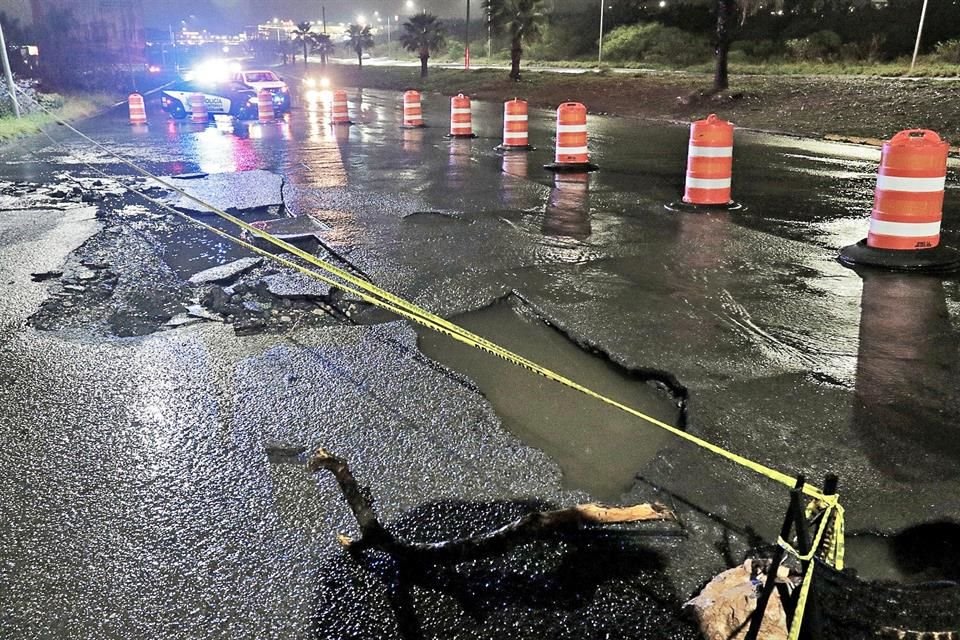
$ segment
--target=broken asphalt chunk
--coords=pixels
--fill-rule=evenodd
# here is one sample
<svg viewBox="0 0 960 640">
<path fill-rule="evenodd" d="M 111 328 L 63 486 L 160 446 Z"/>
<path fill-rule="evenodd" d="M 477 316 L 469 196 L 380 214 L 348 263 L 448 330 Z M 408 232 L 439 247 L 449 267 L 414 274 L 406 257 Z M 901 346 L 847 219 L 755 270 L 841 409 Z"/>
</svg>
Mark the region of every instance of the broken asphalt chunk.
<svg viewBox="0 0 960 640">
<path fill-rule="evenodd" d="M 293 274 L 281 273 L 264 277 L 259 281 L 271 295 L 282 298 L 295 299 L 306 299 L 327 298 L 330 293 L 330 286 L 322 282 L 300 274 Z"/>
<path fill-rule="evenodd" d="M 237 259 L 227 264 L 216 266 L 197 273 L 190 277 L 189 282 L 192 284 L 207 284 L 212 283 L 227 282 L 248 271 L 258 265 L 262 262 L 262 258 L 256 257 Z"/>
<path fill-rule="evenodd" d="M 221 210 L 233 209 L 239 211 L 254 209 L 261 209 L 282 204 L 281 189 L 283 178 L 278 174 L 261 170 L 237 172 L 212 174 L 203 177 L 189 178 L 175 177 L 170 179 L 171 184 L 189 194 L 192 198 L 179 194 L 174 195 L 173 205 L 181 210 L 208 214 L 212 213 L 209 207 L 200 204 L 197 199 Z"/>
</svg>

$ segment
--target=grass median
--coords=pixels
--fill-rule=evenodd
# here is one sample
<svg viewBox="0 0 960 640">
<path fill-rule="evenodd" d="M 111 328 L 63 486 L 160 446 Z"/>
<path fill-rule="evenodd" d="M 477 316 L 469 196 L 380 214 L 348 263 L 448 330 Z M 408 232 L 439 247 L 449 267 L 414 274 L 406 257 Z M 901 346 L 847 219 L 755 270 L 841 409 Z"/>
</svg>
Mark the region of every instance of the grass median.
<svg viewBox="0 0 960 640">
<path fill-rule="evenodd" d="M 688 121 L 715 113 L 743 127 L 798 135 L 872 142 L 888 138 L 901 129 L 924 128 L 935 130 L 955 145 L 960 141 L 960 112 L 954 106 L 960 79 L 900 78 L 852 75 L 731 74 L 730 90 L 716 95 L 706 95 L 713 77 L 708 73 L 687 72 L 673 73 L 642 71 L 622 73 L 587 71 L 578 74 L 525 70 L 521 82 L 511 81 L 503 69 L 470 70 L 431 68 L 428 79 L 419 78 L 419 67 L 358 66 L 332 63 L 322 72 L 319 64 L 311 64 L 307 74 L 315 76 L 325 73 L 335 86 L 397 90 L 416 89 L 450 96 L 462 92 L 476 99 L 498 101 L 521 97 L 535 107 L 552 108 L 567 100 L 583 102 L 591 113 L 645 118 L 666 121 Z M 304 74 L 303 66 L 288 67 L 291 76 Z"/>
</svg>

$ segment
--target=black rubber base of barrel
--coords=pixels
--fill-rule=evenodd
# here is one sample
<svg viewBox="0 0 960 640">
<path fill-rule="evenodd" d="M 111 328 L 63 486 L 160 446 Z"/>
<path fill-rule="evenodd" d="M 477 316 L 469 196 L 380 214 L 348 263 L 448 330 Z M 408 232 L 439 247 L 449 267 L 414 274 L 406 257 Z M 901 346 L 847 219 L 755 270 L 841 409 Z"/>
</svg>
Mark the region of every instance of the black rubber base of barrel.
<svg viewBox="0 0 960 640">
<path fill-rule="evenodd" d="M 733 201 L 723 204 L 699 205 L 680 201 L 668 203 L 664 205 L 665 208 L 672 211 L 698 213 L 706 213 L 713 212 L 742 210 L 745 207 L 740 203 Z"/>
<path fill-rule="evenodd" d="M 869 247 L 864 239 L 857 243 L 843 248 L 837 258 L 842 265 L 852 268 L 859 267 L 870 267 L 893 271 L 933 273 L 948 273 L 960 269 L 960 251 L 949 247 L 939 246 L 931 249 L 909 250 L 896 250 L 880 249 Z"/>
<path fill-rule="evenodd" d="M 592 163 L 558 163 L 554 162 L 543 166 L 545 169 L 553 172 L 564 173 L 571 173 L 590 172 L 598 170 L 598 166 Z"/>
<path fill-rule="evenodd" d="M 425 124 L 421 124 L 419 125 L 401 125 L 400 129 L 420 129 L 425 128 L 428 126 Z"/>
<path fill-rule="evenodd" d="M 473 139 L 479 137 L 475 134 L 471 133 L 472 134 L 460 134 L 456 135 L 450 134 L 443 136 L 448 139 Z"/>
<path fill-rule="evenodd" d="M 505 146 L 501 144 L 495 147 L 494 146 L 494 150 L 499 152 L 526 151 L 530 151 L 535 150 L 535 147 L 531 145 L 515 145 Z"/>
</svg>

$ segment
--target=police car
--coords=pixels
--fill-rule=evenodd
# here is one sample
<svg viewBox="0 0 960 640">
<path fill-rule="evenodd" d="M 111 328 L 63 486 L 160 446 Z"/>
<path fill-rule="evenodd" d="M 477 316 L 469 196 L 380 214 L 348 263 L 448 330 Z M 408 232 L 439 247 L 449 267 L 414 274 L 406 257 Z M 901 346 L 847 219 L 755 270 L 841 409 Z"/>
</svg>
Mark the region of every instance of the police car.
<svg viewBox="0 0 960 640">
<path fill-rule="evenodd" d="M 190 113 L 189 98 L 190 94 L 199 93 L 203 95 L 208 114 L 213 115 L 230 115 L 240 119 L 252 119 L 257 117 L 257 97 L 255 91 L 237 82 L 203 83 L 192 81 L 180 81 L 163 90 L 160 97 L 162 109 L 176 119 L 183 119 Z"/>
<path fill-rule="evenodd" d="M 275 108 L 284 112 L 290 110 L 291 102 L 288 86 L 282 78 L 272 71 L 267 69 L 247 70 L 235 71 L 232 76 L 232 80 L 245 85 L 258 93 L 262 90 L 266 90 L 272 94 Z"/>
</svg>

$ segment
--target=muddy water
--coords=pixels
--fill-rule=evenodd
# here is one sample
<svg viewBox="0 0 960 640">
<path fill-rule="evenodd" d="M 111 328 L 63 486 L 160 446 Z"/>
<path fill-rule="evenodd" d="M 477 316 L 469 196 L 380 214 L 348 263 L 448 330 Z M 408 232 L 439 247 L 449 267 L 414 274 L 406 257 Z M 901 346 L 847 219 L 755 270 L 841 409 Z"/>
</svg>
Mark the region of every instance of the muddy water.
<svg viewBox="0 0 960 640">
<path fill-rule="evenodd" d="M 565 486 L 584 490 L 599 500 L 615 501 L 630 488 L 636 472 L 662 448 L 668 445 L 672 436 L 625 413 L 500 359 L 426 329 L 421 329 L 419 347 L 426 355 L 471 378 L 491 403 L 506 428 L 529 445 L 544 451 L 562 468 Z M 677 424 L 678 409 L 667 391 L 643 380 L 601 357 L 588 353 L 534 315 L 507 302 L 499 302 L 490 307 L 453 318 L 454 322 L 505 347 L 612 398 L 671 424 Z"/>
</svg>

